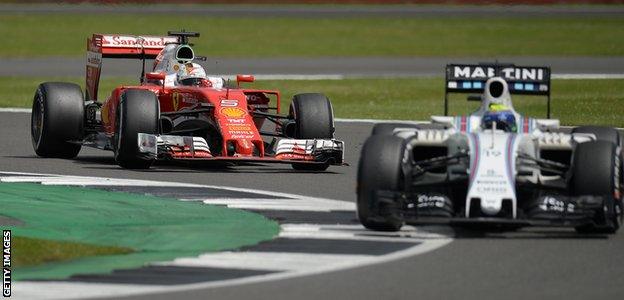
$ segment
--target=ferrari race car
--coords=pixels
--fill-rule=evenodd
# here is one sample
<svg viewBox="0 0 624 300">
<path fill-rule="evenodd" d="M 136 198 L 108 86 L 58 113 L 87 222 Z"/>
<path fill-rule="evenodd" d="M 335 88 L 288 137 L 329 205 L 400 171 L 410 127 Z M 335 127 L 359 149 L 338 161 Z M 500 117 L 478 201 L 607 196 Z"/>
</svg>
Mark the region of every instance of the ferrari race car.
<svg viewBox="0 0 624 300">
<path fill-rule="evenodd" d="M 546 67 L 524 67 L 496 64 L 446 65 L 445 116 L 431 116 L 431 122 L 426 124 L 381 123 L 376 125 L 362 148 L 358 172 L 357 209 L 359 221 L 369 229 L 383 231 L 397 231 L 404 224 L 442 223 L 500 230 L 515 229 L 526 226 L 559 226 L 574 227 L 578 232 L 593 233 L 615 233 L 622 223 L 622 138 L 617 130 L 609 127 L 583 126 L 567 130 L 559 127 L 559 121 L 552 119 L 536 119 L 520 115 L 513 107 L 510 94 L 538 95 L 547 96 L 550 103 L 550 69 Z M 478 93 L 482 94 L 467 99 L 480 101 L 480 108 L 468 116 L 448 116 L 448 93 Z"/>
<path fill-rule="evenodd" d="M 290 163 L 295 170 L 325 170 L 330 165 L 341 165 L 343 161 L 343 142 L 334 139 L 333 108 L 328 98 L 321 94 L 309 93 L 294 95 L 288 115 L 280 115 L 280 95 L 279 91 L 241 88 L 241 82 L 254 82 L 252 75 L 238 75 L 236 87 L 219 77 L 208 77 L 200 65 L 192 61 L 206 58 L 196 56 L 187 39 L 200 36 L 197 32 L 170 32 L 163 37 L 95 34 L 87 42 L 86 90 L 85 97 L 77 84 L 49 82 L 39 85 L 33 101 L 31 131 L 34 150 L 41 157 L 75 158 L 83 145 L 113 151 L 116 162 L 124 168 L 142 169 L 150 167 L 155 159 L 163 159 L 195 162 L 206 161 Z M 117 86 L 105 102 L 98 101 L 98 88 L 103 58 L 135 58 L 144 61 L 139 86 Z M 155 58 L 152 71 L 145 75 L 145 60 Z"/>
</svg>

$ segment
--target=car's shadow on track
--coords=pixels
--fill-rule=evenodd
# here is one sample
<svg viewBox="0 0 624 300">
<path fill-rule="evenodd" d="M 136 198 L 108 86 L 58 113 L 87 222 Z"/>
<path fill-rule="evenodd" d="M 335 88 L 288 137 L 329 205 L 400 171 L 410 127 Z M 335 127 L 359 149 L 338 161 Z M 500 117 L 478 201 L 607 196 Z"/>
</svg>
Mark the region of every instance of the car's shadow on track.
<svg viewBox="0 0 624 300">
<path fill-rule="evenodd" d="M 455 234 L 454 239 L 514 239 L 516 240 L 523 239 L 589 239 L 593 240 L 600 239 L 609 239 L 609 235 L 603 234 L 581 234 L 576 232 L 571 228 L 555 228 L 549 229 L 539 228 L 526 228 L 513 231 L 488 231 L 457 227 L 453 227 Z"/>
<path fill-rule="evenodd" d="M 236 164 L 224 162 L 196 163 L 190 163 L 167 161 L 158 161 L 153 164 L 151 168 L 146 170 L 133 170 L 123 169 L 128 171 L 143 172 L 172 172 L 195 173 L 287 173 L 291 173 L 312 174 L 316 173 L 329 174 L 341 174 L 333 171 L 304 171 L 291 169 L 289 165 L 284 164 L 276 165 L 253 163 L 238 163 Z M 113 157 L 101 156 L 79 156 L 72 160 L 74 163 L 88 165 L 99 165 L 97 166 L 90 166 L 84 167 L 90 169 L 118 169 L 122 170 L 116 163 Z"/>
</svg>

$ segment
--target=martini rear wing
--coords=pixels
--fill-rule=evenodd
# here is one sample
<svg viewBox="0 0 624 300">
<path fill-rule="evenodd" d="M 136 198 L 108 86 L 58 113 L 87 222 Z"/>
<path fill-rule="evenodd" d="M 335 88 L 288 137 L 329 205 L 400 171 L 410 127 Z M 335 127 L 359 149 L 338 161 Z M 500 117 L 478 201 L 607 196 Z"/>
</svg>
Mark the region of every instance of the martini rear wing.
<svg viewBox="0 0 624 300">
<path fill-rule="evenodd" d="M 93 34 L 93 36 L 87 39 L 86 83 L 86 100 L 96 100 L 103 58 L 120 58 L 143 59 L 154 59 L 167 44 L 174 43 L 179 43 L 179 36 L 138 36 L 110 34 Z"/>
<path fill-rule="evenodd" d="M 444 114 L 448 115 L 448 94 L 453 93 L 482 93 L 485 87 L 485 83 L 489 78 L 496 77 L 501 77 L 507 81 L 510 94 L 547 96 L 547 117 L 550 118 L 550 92 L 551 88 L 550 79 L 551 72 L 550 67 L 530 66 L 516 66 L 512 64 L 490 63 L 481 63 L 479 64 L 449 64 L 446 66 L 445 95 Z"/>
</svg>

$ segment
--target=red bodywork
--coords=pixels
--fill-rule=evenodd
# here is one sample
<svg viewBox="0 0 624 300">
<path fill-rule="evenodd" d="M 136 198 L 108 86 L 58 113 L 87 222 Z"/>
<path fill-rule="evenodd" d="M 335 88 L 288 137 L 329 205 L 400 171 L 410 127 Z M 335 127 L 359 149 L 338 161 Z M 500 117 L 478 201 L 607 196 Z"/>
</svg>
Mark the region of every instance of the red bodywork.
<svg viewBox="0 0 624 300">
<path fill-rule="evenodd" d="M 215 89 L 211 87 L 193 87 L 179 86 L 167 88 L 153 84 L 147 84 L 139 86 L 124 86 L 114 89 L 102 108 L 102 121 L 105 132 L 110 138 L 114 135 L 115 129 L 116 110 L 120 100 L 120 96 L 125 89 L 146 89 L 155 93 L 159 99 L 161 113 L 196 108 L 201 103 L 209 103 L 213 108 L 208 116 L 218 124 L 223 140 L 223 148 L 220 152 L 226 154 L 228 142 L 233 142 L 238 156 L 259 156 L 264 157 L 264 142 L 258 130 L 263 124 L 264 118 L 253 118 L 249 112 L 257 110 L 266 112 L 271 103 L 271 95 L 275 100 L 275 109 L 279 114 L 280 100 L 280 95 L 278 91 L 268 90 L 242 89 Z M 254 148 L 259 151 L 254 155 Z"/>
<path fill-rule="evenodd" d="M 154 92 L 159 100 L 161 113 L 173 112 L 200 107 L 202 103 L 208 104 L 213 108 L 206 116 L 214 121 L 220 130 L 223 140 L 223 148 L 219 152 L 225 155 L 229 152 L 226 148 L 229 142 L 234 142 L 236 157 L 265 156 L 264 143 L 258 129 L 262 127 L 265 118 L 253 118 L 250 112 L 256 111 L 267 112 L 271 110 L 276 113 L 280 113 L 280 95 L 278 91 L 235 88 L 236 89 L 218 89 L 207 86 L 202 87 L 182 86 L 168 87 L 151 83 L 146 83 L 138 86 L 121 86 L 113 90 L 101 109 L 101 116 L 104 133 L 112 139 L 115 132 L 116 116 L 121 94 L 126 89 L 145 89 Z M 88 100 L 97 101 L 98 86 L 102 67 L 102 58 L 151 58 L 156 59 L 154 65 L 164 57 L 162 52 L 167 43 L 175 43 L 179 41 L 178 37 L 137 36 L 106 34 L 94 34 L 87 42 L 86 92 Z M 253 81 L 253 76 L 245 75 L 239 75 L 237 79 L 238 83 Z M 180 155 L 189 155 L 183 151 Z"/>
</svg>

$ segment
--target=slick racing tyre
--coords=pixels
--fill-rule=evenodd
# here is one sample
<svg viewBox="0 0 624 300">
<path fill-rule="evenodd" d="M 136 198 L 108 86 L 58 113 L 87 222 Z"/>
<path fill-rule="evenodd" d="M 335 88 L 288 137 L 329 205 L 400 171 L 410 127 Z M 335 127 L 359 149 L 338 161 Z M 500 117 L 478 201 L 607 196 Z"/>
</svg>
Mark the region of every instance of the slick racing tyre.
<svg viewBox="0 0 624 300">
<path fill-rule="evenodd" d="M 573 129 L 572 132 L 575 133 L 590 133 L 595 135 L 598 140 L 603 140 L 612 142 L 616 145 L 620 146 L 621 150 L 620 155 L 620 174 L 624 174 L 624 156 L 624 139 L 615 128 L 610 127 L 598 126 L 581 126 Z M 620 176 L 620 184 L 624 185 L 624 177 Z"/>
<path fill-rule="evenodd" d="M 334 135 L 334 118 L 332 105 L 327 97 L 318 93 L 305 93 L 295 95 L 291 102 L 289 115 L 295 122 L 295 128 L 294 137 L 297 139 L 332 139 Z M 327 169 L 330 164 L 299 164 L 295 163 L 291 166 L 297 170 L 305 170 L 322 171 Z"/>
<path fill-rule="evenodd" d="M 396 128 L 404 128 L 417 129 L 420 127 L 416 124 L 400 123 L 377 123 L 379 124 L 375 124 L 372 130 L 371 135 L 392 135 L 393 133 Z"/>
<path fill-rule="evenodd" d="M 597 126 L 581 126 L 572 129 L 572 133 L 585 133 L 594 134 L 599 141 L 608 141 L 613 143 L 616 145 L 621 145 L 621 139 L 619 134 L 617 130 L 613 128 L 609 127 Z"/>
<path fill-rule="evenodd" d="M 366 228 L 379 231 L 399 231 L 403 223 L 399 216 L 392 212 L 394 203 L 381 203 L 376 194 L 377 190 L 395 191 L 399 191 L 404 187 L 402 166 L 404 155 L 407 155 L 405 140 L 395 136 L 389 135 L 375 135 L 368 138 L 363 147 L 360 158 L 357 179 L 357 214 L 360 221 Z"/>
<path fill-rule="evenodd" d="M 576 196 L 602 196 L 604 200 L 602 209 L 597 210 L 593 218 L 593 223 L 577 227 L 576 230 L 582 233 L 615 233 L 621 225 L 622 219 L 622 205 L 621 198 L 617 199 L 615 191 L 616 187 L 617 170 L 615 165 L 616 155 L 616 145 L 609 141 L 601 140 L 577 144 L 573 154 L 571 185 L 572 194 Z"/>
<path fill-rule="evenodd" d="M 33 147 L 37 155 L 44 157 L 71 158 L 76 157 L 81 148 L 80 142 L 83 137 L 84 111 L 84 99 L 81 89 L 78 85 L 70 83 L 48 82 L 39 85 L 33 100 L 31 119 L 31 134 Z"/>
<path fill-rule="evenodd" d="M 155 158 L 147 157 L 139 152 L 138 143 L 138 133 L 154 134 L 158 134 L 159 112 L 159 103 L 155 94 L 150 91 L 149 90 L 127 90 L 122 93 L 116 116 L 116 124 L 114 138 L 114 144 L 115 160 L 121 167 L 131 169 L 146 169 L 150 167 Z"/>
</svg>

